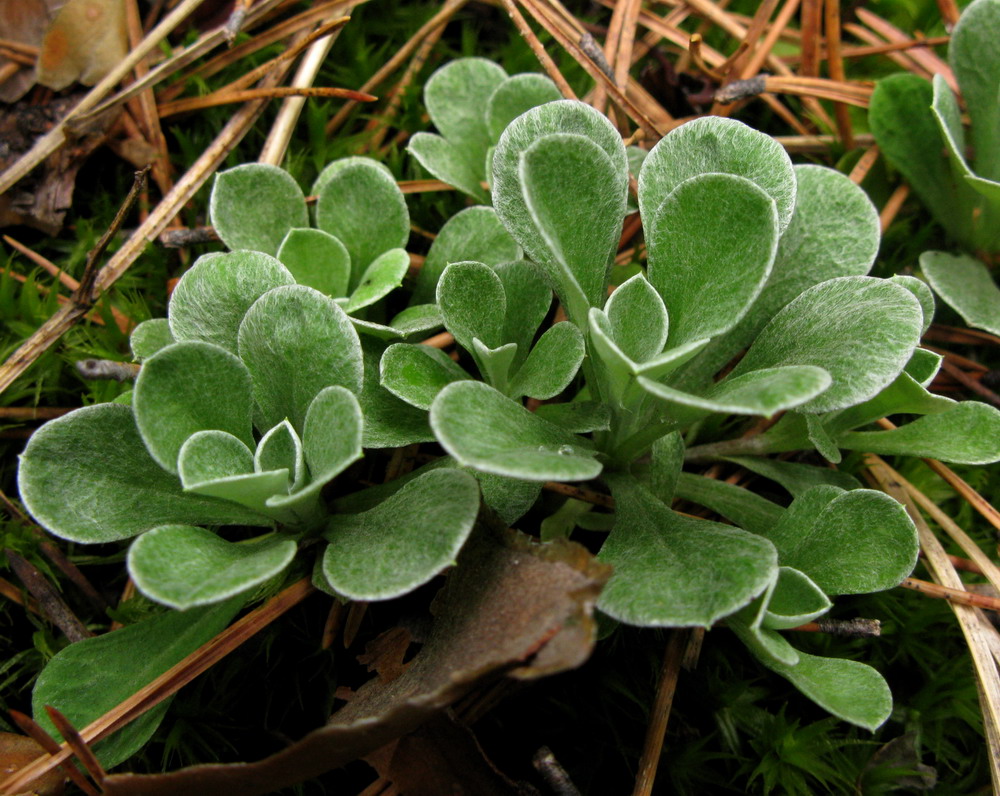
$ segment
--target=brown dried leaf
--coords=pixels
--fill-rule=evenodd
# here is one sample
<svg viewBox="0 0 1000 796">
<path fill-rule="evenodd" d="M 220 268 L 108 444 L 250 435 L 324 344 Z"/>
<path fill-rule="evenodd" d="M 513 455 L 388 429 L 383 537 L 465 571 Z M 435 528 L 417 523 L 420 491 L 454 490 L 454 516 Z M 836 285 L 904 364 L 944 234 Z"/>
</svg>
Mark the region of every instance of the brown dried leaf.
<svg viewBox="0 0 1000 796">
<path fill-rule="evenodd" d="M 128 41 L 124 1 L 120 0 L 69 0 L 57 13 L 45 35 L 37 66 L 37 79 L 38 83 L 59 91 L 75 82 L 94 86 L 125 58 L 128 52 Z"/>
<path fill-rule="evenodd" d="M 19 734 L 0 732 L 0 780 L 6 779 L 9 775 L 30 763 L 45 753 L 44 749 L 32 739 Z M 27 792 L 36 796 L 59 796 L 63 793 L 65 776 L 60 770 L 50 772 L 35 782 Z"/>
<path fill-rule="evenodd" d="M 50 19 L 48 4 L 43 0 L 0 0 L 0 36 L 9 41 L 33 47 L 39 47 Z M 21 98 L 34 84 L 35 80 L 33 70 L 30 66 L 20 65 L 0 56 L 0 74 L 10 73 L 6 80 L 0 77 L 0 101 L 11 103 Z"/>
<path fill-rule="evenodd" d="M 436 618 L 425 645 L 400 676 L 388 682 L 379 676 L 362 685 L 354 699 L 332 716 L 329 723 L 274 756 L 248 764 L 198 766 L 163 775 L 113 775 L 103 783 L 108 796 L 172 796 L 176 794 L 213 796 L 266 794 L 319 775 L 365 755 L 413 731 L 478 684 L 510 672 L 523 679 L 576 667 L 588 657 L 594 641 L 593 605 L 611 570 L 593 559 L 581 546 L 563 540 L 545 545 L 489 522 L 481 522 L 431 608 Z"/>
</svg>

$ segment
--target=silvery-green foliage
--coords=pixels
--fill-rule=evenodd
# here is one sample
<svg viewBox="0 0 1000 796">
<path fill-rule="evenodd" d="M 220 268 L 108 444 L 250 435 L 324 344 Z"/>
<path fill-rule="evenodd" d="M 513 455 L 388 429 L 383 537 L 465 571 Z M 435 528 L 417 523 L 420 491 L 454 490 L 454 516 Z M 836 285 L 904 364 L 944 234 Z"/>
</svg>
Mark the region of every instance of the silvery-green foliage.
<svg viewBox="0 0 1000 796">
<path fill-rule="evenodd" d="M 943 252 L 927 252 L 920 258 L 923 274 L 940 297 L 972 325 L 995 333 L 1000 326 L 1000 293 L 984 265 L 968 255 L 1000 251 L 1000 93 L 1000 53 L 995 45 L 1000 32 L 1000 0 L 975 0 L 966 7 L 954 29 L 949 46 L 949 60 L 963 98 L 970 122 L 967 134 L 957 98 L 942 75 L 935 75 L 931 83 L 913 74 L 894 75 L 879 82 L 871 99 L 870 120 L 877 142 L 889 161 L 903 174 L 937 220 L 968 254 L 949 255 Z"/>
</svg>

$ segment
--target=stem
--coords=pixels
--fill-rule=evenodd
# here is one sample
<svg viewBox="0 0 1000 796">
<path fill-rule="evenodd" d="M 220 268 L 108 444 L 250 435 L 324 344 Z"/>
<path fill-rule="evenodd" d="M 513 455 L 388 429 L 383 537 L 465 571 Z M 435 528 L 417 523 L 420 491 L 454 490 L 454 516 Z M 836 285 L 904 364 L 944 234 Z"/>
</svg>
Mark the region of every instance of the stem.
<svg viewBox="0 0 1000 796">
<path fill-rule="evenodd" d="M 702 462 L 734 455 L 761 455 L 774 452 L 771 441 L 764 435 L 753 437 L 727 440 L 694 446 L 685 451 L 685 461 L 696 462 Z"/>
</svg>

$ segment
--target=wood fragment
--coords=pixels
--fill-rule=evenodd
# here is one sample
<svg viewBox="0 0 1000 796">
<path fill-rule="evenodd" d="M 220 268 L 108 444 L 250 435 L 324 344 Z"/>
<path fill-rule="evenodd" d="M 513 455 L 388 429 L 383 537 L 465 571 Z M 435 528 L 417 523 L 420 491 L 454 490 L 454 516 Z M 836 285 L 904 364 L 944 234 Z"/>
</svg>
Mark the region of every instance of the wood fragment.
<svg viewBox="0 0 1000 796">
<path fill-rule="evenodd" d="M 903 580 L 899 586 L 917 591 L 932 597 L 964 605 L 1000 612 L 1000 599 L 969 591 L 963 588 L 951 588 L 916 578 L 910 577 Z"/>
<path fill-rule="evenodd" d="M 791 629 L 800 632 L 818 632 L 836 636 L 859 638 L 869 638 L 881 636 L 881 621 L 873 619 L 857 618 L 846 620 L 840 620 L 822 617 L 815 621 L 804 624 Z"/>
<path fill-rule="evenodd" d="M 609 495 L 580 487 L 558 482 L 544 482 L 543 489 L 585 502 L 611 509 L 614 509 L 614 499 Z"/>
<path fill-rule="evenodd" d="M 579 791 L 574 784 L 566 771 L 558 761 L 552 751 L 546 745 L 537 750 L 532 759 L 532 765 L 543 779 L 554 796 L 581 796 Z"/>
<path fill-rule="evenodd" d="M 872 167 L 877 160 L 879 153 L 877 145 L 874 145 L 867 148 L 850 172 L 848 176 L 851 181 L 858 185 L 862 183 Z"/>
<path fill-rule="evenodd" d="M 356 102 L 370 102 L 379 99 L 372 95 L 350 89 L 330 87 L 308 87 L 281 86 L 265 89 L 248 89 L 221 93 L 217 92 L 204 96 L 178 100 L 159 107 L 159 111 L 162 118 L 211 107 L 244 102 L 261 99 L 270 99 L 294 97 L 309 98 L 315 97 L 349 99 Z"/>
<path fill-rule="evenodd" d="M 825 0 L 824 10 L 825 36 L 827 51 L 827 69 L 831 80 L 838 82 L 844 82 L 846 78 L 843 62 L 840 54 L 841 40 L 841 33 L 840 4 L 839 0 Z M 834 109 L 837 126 L 840 138 L 846 149 L 854 149 L 853 129 L 847 106 L 843 101 L 835 101 Z"/>
</svg>

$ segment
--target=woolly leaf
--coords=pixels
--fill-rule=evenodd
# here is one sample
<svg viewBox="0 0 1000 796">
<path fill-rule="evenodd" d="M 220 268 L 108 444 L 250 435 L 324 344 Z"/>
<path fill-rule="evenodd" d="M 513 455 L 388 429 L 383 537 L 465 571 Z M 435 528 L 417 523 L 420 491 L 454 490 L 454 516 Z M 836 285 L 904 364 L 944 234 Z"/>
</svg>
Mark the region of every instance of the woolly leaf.
<svg viewBox="0 0 1000 796">
<path fill-rule="evenodd" d="M 667 340 L 669 323 L 667 310 L 660 296 L 641 273 L 632 277 L 618 287 L 607 300 L 604 310 L 609 322 L 610 336 L 624 355 L 634 362 L 642 363 L 661 353 Z"/>
<path fill-rule="evenodd" d="M 547 315 L 552 301 L 552 291 L 534 264 L 522 260 L 501 264 L 494 268 L 503 285 L 506 299 L 506 310 L 501 340 L 517 344 L 517 352 L 513 365 L 518 368 L 531 350 L 535 334 Z"/>
<path fill-rule="evenodd" d="M 462 148 L 471 163 L 478 165 L 481 175 L 484 168 L 486 152 L 491 143 L 484 112 L 491 94 L 508 78 L 506 72 L 495 62 L 482 58 L 460 58 L 452 61 L 435 71 L 427 81 L 424 90 L 424 101 L 432 121 L 443 137 Z"/>
<path fill-rule="evenodd" d="M 439 391 L 448 384 L 463 379 L 470 379 L 469 375 L 446 354 L 439 349 L 422 345 L 394 344 L 387 348 L 380 361 L 381 383 L 390 392 L 413 406 L 423 409 L 428 409 Z"/>
<path fill-rule="evenodd" d="M 692 501 L 708 508 L 751 532 L 764 535 L 782 518 L 782 508 L 771 501 L 746 489 L 719 480 L 682 472 L 677 477 L 674 497 Z"/>
<path fill-rule="evenodd" d="M 344 245 L 335 237 L 324 231 L 309 228 L 289 230 L 278 250 L 277 257 L 288 269 L 297 283 L 311 287 L 328 296 L 336 298 L 347 295 L 351 272 L 350 255 Z"/>
<path fill-rule="evenodd" d="M 427 412 L 405 402 L 381 385 L 380 378 L 380 360 L 386 347 L 379 341 L 366 337 L 361 339 L 364 367 L 364 378 L 359 400 L 364 415 L 363 444 L 364 448 L 388 448 L 401 447 L 418 442 L 433 441 L 434 435 L 429 426 Z"/>
<path fill-rule="evenodd" d="M 294 491 L 304 483 L 307 473 L 301 439 L 287 420 L 283 420 L 264 434 L 257 446 L 253 459 L 254 471 L 259 472 L 268 472 L 284 469 L 288 471 L 290 480 L 289 491 Z"/>
<path fill-rule="evenodd" d="M 819 467 L 800 463 L 753 456 L 727 457 L 727 460 L 735 463 L 755 473 L 778 483 L 796 497 L 814 486 L 823 485 L 832 485 L 844 490 L 860 488 L 860 483 L 850 474 L 826 467 Z"/>
<path fill-rule="evenodd" d="M 762 623 L 762 627 L 774 630 L 789 629 L 805 624 L 826 613 L 832 605 L 828 597 L 807 575 L 796 569 L 782 565 L 778 570 L 777 582 L 767 601 Z"/>
<path fill-rule="evenodd" d="M 478 339 L 490 349 L 503 345 L 502 334 L 506 304 L 506 298 L 502 282 L 492 268 L 481 263 L 471 262 L 451 263 L 443 272 L 437 287 L 437 300 L 445 326 L 454 336 L 457 342 L 468 351 L 473 351 L 473 340 Z"/>
<path fill-rule="evenodd" d="M 170 330 L 169 321 L 165 318 L 155 318 L 140 322 L 133 330 L 130 337 L 130 348 L 136 360 L 142 361 L 152 356 L 161 349 L 175 342 Z"/>
<path fill-rule="evenodd" d="M 532 73 L 524 73 L 509 77 L 497 86 L 490 96 L 486 106 L 486 124 L 490 138 L 494 141 L 498 140 L 505 129 L 512 121 L 526 111 L 549 102 L 561 100 L 562 96 L 553 81 L 544 75 Z"/>
<path fill-rule="evenodd" d="M 965 8 L 954 29 L 949 47 L 949 59 L 958 79 L 971 121 L 970 133 L 972 146 L 975 152 L 975 170 L 981 176 L 994 181 L 1000 180 L 1000 115 L 998 111 L 998 88 L 1000 84 L 1000 58 L 996 57 L 995 46 L 1000 34 L 1000 3 L 995 0 L 977 0 Z"/>
<path fill-rule="evenodd" d="M 209 201 L 210 222 L 226 246 L 232 250 L 253 250 L 274 256 L 290 228 L 309 226 L 304 194 L 297 182 L 284 170 L 275 166 L 259 163 L 249 163 L 217 173 Z"/>
<path fill-rule="evenodd" d="M 481 162 L 473 161 L 472 153 L 463 146 L 432 133 L 418 132 L 408 142 L 407 149 L 430 174 L 445 183 L 459 189 L 479 202 L 489 201 L 487 194 L 482 186 L 485 176 L 485 154 Z"/>
<path fill-rule="evenodd" d="M 518 398 L 525 395 L 542 400 L 554 397 L 562 392 L 571 382 L 584 358 L 585 348 L 583 336 L 578 327 L 568 322 L 559 322 L 546 330 L 512 380 L 508 392 L 509 397 Z"/>
<path fill-rule="evenodd" d="M 968 325 L 1000 335 L 1000 293 L 989 271 L 982 262 L 964 254 L 953 254 L 937 251 L 928 251 L 921 254 L 919 259 L 921 270 L 937 294 L 963 318 Z"/>
<path fill-rule="evenodd" d="M 402 283 L 410 264 L 409 256 L 404 249 L 397 248 L 386 251 L 377 257 L 368 267 L 344 308 L 349 313 L 370 305 L 381 299 Z"/>
</svg>

